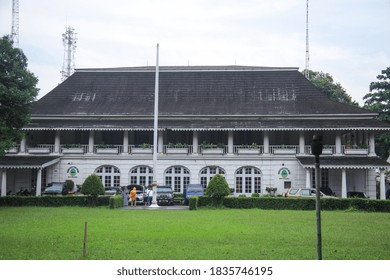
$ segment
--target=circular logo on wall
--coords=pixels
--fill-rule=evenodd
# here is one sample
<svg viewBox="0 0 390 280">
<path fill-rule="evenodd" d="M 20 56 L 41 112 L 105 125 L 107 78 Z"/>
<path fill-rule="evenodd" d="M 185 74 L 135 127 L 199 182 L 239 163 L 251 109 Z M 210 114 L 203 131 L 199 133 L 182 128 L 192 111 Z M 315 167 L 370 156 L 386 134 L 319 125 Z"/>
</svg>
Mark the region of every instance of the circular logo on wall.
<svg viewBox="0 0 390 280">
<path fill-rule="evenodd" d="M 76 178 L 79 173 L 79 171 L 77 167 L 73 166 L 71 167 L 69 167 L 67 171 L 68 177 L 72 178 Z"/>
<path fill-rule="evenodd" d="M 289 169 L 287 168 L 281 168 L 278 172 L 279 176 L 280 174 L 281 179 L 288 179 L 288 178 L 291 173 Z"/>
</svg>

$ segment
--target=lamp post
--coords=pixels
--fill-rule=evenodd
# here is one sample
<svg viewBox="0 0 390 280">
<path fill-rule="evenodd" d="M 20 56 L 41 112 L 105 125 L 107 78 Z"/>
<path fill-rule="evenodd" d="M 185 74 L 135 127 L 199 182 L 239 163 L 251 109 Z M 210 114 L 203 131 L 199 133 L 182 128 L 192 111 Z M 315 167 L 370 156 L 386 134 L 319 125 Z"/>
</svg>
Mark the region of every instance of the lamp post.
<svg viewBox="0 0 390 280">
<path fill-rule="evenodd" d="M 322 153 L 323 146 L 322 141 L 322 136 L 317 134 L 313 135 L 313 139 L 311 147 L 311 151 L 312 153 L 315 157 L 315 176 L 316 198 L 316 214 L 317 236 L 317 258 L 318 260 L 322 260 L 322 248 L 321 225 L 321 216 L 320 193 L 321 176 L 320 169 L 320 162 L 319 157 Z"/>
</svg>

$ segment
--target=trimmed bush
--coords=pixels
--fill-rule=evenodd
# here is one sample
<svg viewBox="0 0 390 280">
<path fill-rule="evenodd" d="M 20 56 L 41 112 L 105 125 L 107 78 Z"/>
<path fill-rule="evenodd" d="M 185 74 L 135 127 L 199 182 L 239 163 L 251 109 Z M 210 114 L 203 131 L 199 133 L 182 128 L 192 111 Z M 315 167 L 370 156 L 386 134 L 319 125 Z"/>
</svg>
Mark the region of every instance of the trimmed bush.
<svg viewBox="0 0 390 280">
<path fill-rule="evenodd" d="M 88 196 L 76 196 L 70 195 L 68 196 L 37 196 L 12 196 L 0 197 L 0 206 L 15 206 L 19 207 L 24 206 L 52 207 L 71 206 L 82 206 L 80 207 L 90 206 L 92 202 L 92 197 Z M 108 196 L 98 196 L 96 202 L 96 206 L 108 206 L 110 197 Z"/>
<path fill-rule="evenodd" d="M 120 208 L 124 206 L 123 201 L 123 196 L 119 195 L 114 195 L 109 198 L 109 206 L 111 209 Z"/>
<path fill-rule="evenodd" d="M 242 209 L 249 209 L 253 208 L 273 210 L 315 210 L 315 199 L 311 198 L 300 198 L 270 197 L 225 197 L 223 200 L 222 205 L 227 208 Z M 355 198 L 342 199 L 340 198 L 325 198 L 321 200 L 321 210 L 340 210 L 355 209 L 360 211 L 379 212 L 390 212 L 390 200 L 375 200 Z M 212 199 L 209 197 L 203 196 L 198 198 L 196 208 L 195 210 L 200 207 L 214 206 Z"/>
<path fill-rule="evenodd" d="M 196 210 L 198 209 L 198 205 L 199 197 L 197 196 L 193 196 L 189 198 L 189 210 Z"/>
<path fill-rule="evenodd" d="M 99 177 L 95 174 L 90 174 L 85 180 L 81 187 L 80 191 L 82 194 L 89 195 L 91 198 L 91 202 L 90 206 L 95 206 L 97 202 L 97 198 L 99 195 L 103 195 L 105 192 L 104 187 Z"/>
<path fill-rule="evenodd" d="M 214 206 L 218 206 L 222 205 L 223 199 L 226 196 L 230 194 L 230 191 L 228 183 L 227 183 L 225 178 L 221 175 L 217 174 L 213 176 L 208 185 L 205 192 L 205 195 L 210 197 L 212 199 Z"/>
</svg>

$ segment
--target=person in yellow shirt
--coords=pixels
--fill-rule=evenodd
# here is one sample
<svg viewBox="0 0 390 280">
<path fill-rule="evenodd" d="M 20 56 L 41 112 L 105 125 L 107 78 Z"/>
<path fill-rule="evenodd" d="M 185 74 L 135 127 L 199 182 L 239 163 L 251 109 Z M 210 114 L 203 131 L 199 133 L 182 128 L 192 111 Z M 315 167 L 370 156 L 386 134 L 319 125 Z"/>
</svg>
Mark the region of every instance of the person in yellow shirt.
<svg viewBox="0 0 390 280">
<path fill-rule="evenodd" d="M 130 193 L 130 206 L 132 206 L 136 207 L 136 189 L 134 186 Z"/>
</svg>

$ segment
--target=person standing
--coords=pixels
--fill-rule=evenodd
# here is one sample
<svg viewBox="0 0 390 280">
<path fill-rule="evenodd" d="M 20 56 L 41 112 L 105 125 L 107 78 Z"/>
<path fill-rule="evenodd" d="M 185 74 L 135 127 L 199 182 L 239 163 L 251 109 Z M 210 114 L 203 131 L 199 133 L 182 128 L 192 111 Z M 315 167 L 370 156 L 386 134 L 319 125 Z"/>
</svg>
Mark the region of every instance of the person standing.
<svg viewBox="0 0 390 280">
<path fill-rule="evenodd" d="M 130 193 L 130 206 L 132 206 L 136 207 L 136 187 L 133 187 L 133 188 Z"/>
<path fill-rule="evenodd" d="M 148 195 L 148 206 L 151 206 L 153 198 L 153 189 L 151 188 L 149 188 Z"/>
</svg>

